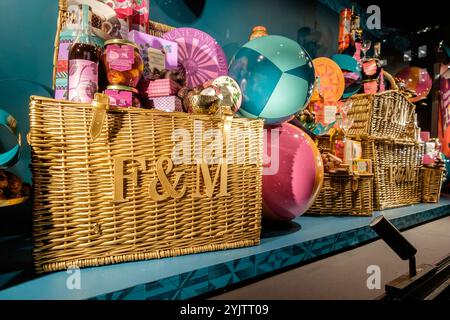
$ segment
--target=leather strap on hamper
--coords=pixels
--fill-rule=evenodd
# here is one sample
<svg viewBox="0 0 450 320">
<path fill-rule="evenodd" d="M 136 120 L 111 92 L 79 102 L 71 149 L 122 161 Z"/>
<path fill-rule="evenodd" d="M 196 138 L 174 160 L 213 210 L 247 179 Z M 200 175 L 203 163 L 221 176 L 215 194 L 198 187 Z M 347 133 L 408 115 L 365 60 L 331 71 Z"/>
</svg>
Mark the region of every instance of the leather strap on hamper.
<svg viewBox="0 0 450 320">
<path fill-rule="evenodd" d="M 96 93 L 92 104 L 93 108 L 93 116 L 90 128 L 90 134 L 93 141 L 100 135 L 106 115 L 106 114 L 109 109 L 109 97 L 105 94 Z"/>
<path fill-rule="evenodd" d="M 359 175 L 355 175 L 357 174 L 353 175 L 352 182 L 352 190 L 353 192 L 357 192 L 359 188 Z"/>
</svg>

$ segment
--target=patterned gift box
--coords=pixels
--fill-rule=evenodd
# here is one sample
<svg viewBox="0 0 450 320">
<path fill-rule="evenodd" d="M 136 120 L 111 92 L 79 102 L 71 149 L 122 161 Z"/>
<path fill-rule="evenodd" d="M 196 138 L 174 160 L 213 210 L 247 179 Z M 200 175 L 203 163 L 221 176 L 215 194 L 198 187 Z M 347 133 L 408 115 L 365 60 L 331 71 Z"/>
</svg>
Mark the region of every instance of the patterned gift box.
<svg viewBox="0 0 450 320">
<path fill-rule="evenodd" d="M 171 112 L 176 112 L 174 111 L 182 112 L 184 111 L 181 99 L 176 96 L 168 96 L 164 97 L 158 97 L 150 99 L 148 99 L 148 103 L 147 105 L 148 107 L 153 108 L 160 111 Z"/>
<path fill-rule="evenodd" d="M 165 55 L 165 66 L 167 70 L 173 70 L 177 68 L 178 62 L 178 46 L 176 42 L 171 41 L 167 40 L 154 36 L 133 30 L 128 34 L 128 40 L 135 42 L 139 46 L 141 55 L 144 61 L 145 66 L 144 69 L 144 78 L 150 78 L 151 72 L 149 66 L 149 49 L 154 49 L 161 50 Z"/>
<path fill-rule="evenodd" d="M 150 0 L 133 0 L 133 11 L 132 26 L 133 30 L 135 30 L 146 33 L 148 32 L 149 20 L 149 18 Z"/>
<path fill-rule="evenodd" d="M 150 0 L 103 0 L 104 3 L 108 5 L 115 10 L 118 19 L 120 23 L 120 34 L 123 39 L 127 38 L 129 31 L 136 30 L 142 32 L 148 32 L 148 21 Z"/>
<path fill-rule="evenodd" d="M 162 97 L 176 95 L 181 87 L 178 83 L 171 79 L 156 79 L 158 80 L 151 81 L 149 82 L 147 91 L 148 97 Z"/>
</svg>

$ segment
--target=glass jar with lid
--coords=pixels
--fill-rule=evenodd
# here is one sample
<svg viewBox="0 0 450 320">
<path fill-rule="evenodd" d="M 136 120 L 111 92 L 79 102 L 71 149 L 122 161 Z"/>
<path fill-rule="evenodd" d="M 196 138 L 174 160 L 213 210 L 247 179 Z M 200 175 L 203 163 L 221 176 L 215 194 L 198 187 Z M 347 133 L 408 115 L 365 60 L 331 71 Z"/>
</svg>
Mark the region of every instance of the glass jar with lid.
<svg viewBox="0 0 450 320">
<path fill-rule="evenodd" d="M 143 60 L 140 54 L 139 47 L 134 42 L 122 39 L 112 39 L 105 42 L 103 55 L 102 56 L 102 60 L 106 71 L 107 79 L 110 85 L 121 85 L 135 88 L 138 84 L 141 77 L 142 77 L 144 66 Z"/>
<path fill-rule="evenodd" d="M 117 85 L 111 85 L 103 92 L 109 97 L 110 105 L 117 107 L 136 107 L 140 108 L 141 104 L 138 95 L 138 90 L 134 88 L 125 86 Z"/>
</svg>

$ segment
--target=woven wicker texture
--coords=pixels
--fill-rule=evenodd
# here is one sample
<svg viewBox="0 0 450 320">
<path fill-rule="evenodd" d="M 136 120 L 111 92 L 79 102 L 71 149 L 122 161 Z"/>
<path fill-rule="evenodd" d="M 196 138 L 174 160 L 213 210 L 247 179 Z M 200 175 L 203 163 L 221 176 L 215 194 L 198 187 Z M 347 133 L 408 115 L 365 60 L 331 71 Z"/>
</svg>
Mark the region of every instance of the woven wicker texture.
<svg viewBox="0 0 450 320">
<path fill-rule="evenodd" d="M 360 141 L 362 145 L 362 158 L 372 160 L 372 171 L 374 176 L 373 187 L 373 210 L 381 210 L 403 206 L 421 202 L 421 193 L 420 170 L 422 166 L 422 159 L 424 152 L 424 147 L 422 143 L 414 142 L 407 140 L 379 139 L 373 138 L 365 139 L 350 136 L 348 138 Z M 318 147 L 321 152 L 330 152 L 331 148 L 330 136 L 326 135 L 318 137 Z"/>
<path fill-rule="evenodd" d="M 355 175 L 339 173 L 327 173 L 324 177 L 324 182 L 321 190 L 313 205 L 306 214 L 311 215 L 342 215 L 365 216 L 371 216 L 373 212 L 373 175 Z M 329 134 L 316 137 L 317 146 L 321 153 L 331 152 L 331 143 Z"/>
<path fill-rule="evenodd" d="M 420 169 L 422 165 L 422 160 L 424 152 L 424 148 L 423 144 L 417 142 L 386 140 L 388 139 L 371 139 L 363 143 L 363 158 L 372 160 L 373 171 L 374 175 L 374 210 L 381 210 L 419 203 L 421 198 Z"/>
<path fill-rule="evenodd" d="M 349 135 L 357 135 L 382 138 L 413 139 L 414 135 L 413 126 L 415 106 L 402 94 L 397 91 L 393 90 L 374 95 L 370 94 L 361 94 L 355 95 L 348 99 L 352 103 L 352 107 L 348 113 L 348 117 L 353 120 L 353 124 L 349 131 Z"/>
<path fill-rule="evenodd" d="M 371 216 L 373 211 L 372 198 L 372 182 L 373 178 L 371 175 L 363 176 L 343 174 L 326 173 L 324 177 L 324 182 L 322 188 L 313 205 L 306 214 L 309 215 L 338 215 L 361 216 Z"/>
<path fill-rule="evenodd" d="M 172 198 L 156 201 L 148 195 L 153 186 L 158 194 L 164 195 L 167 191 L 157 173 L 159 160 L 163 156 L 170 158 L 174 145 L 172 134 L 175 129 L 184 129 L 189 135 L 202 135 L 200 130 L 216 129 L 223 130 L 223 120 L 219 117 L 160 112 L 135 108 L 111 108 L 108 112 L 99 137 L 92 142 L 89 128 L 93 115 L 92 106 L 32 96 L 30 106 L 30 143 L 32 147 L 32 167 L 35 190 L 34 199 L 34 262 L 37 272 L 44 272 L 65 269 L 73 264 L 79 267 L 94 266 L 255 245 L 259 243 L 261 211 L 261 186 L 263 135 L 263 124 L 262 120 L 232 119 L 231 124 L 232 132 L 241 132 L 232 129 L 245 130 L 248 136 L 239 135 L 234 140 L 239 140 L 239 154 L 244 156 L 242 164 L 228 164 L 227 185 L 228 196 L 219 196 L 222 176 L 218 179 L 210 198 L 205 192 L 207 183 L 198 178 L 197 164 L 174 164 L 172 170 L 168 170 L 168 164 L 163 168 L 175 193 L 179 193 L 183 184 L 186 188 L 185 195 L 178 199 Z M 121 202 L 113 201 L 117 187 L 117 159 L 124 160 L 123 175 L 123 196 L 125 200 Z M 188 147 L 204 150 L 209 141 L 193 147 L 193 139 Z M 212 182 L 218 165 L 210 164 L 209 168 Z M 200 198 L 192 197 L 198 189 L 202 193 Z M 195 126 L 196 119 L 202 124 L 202 129 Z M 177 185 L 175 180 L 178 174 L 181 178 Z M 140 159 L 145 159 L 145 164 L 139 163 Z M 136 172 L 136 182 L 132 176 Z"/>
<path fill-rule="evenodd" d="M 423 167 L 421 170 L 422 192 L 422 202 L 429 203 L 435 203 L 439 202 L 441 192 L 443 177 L 444 179 L 444 169 L 439 167 Z"/>
<path fill-rule="evenodd" d="M 161 37 L 167 32 L 172 30 L 175 29 L 174 27 L 170 26 L 160 23 L 153 21 L 149 21 L 149 34 L 154 36 Z"/>
</svg>

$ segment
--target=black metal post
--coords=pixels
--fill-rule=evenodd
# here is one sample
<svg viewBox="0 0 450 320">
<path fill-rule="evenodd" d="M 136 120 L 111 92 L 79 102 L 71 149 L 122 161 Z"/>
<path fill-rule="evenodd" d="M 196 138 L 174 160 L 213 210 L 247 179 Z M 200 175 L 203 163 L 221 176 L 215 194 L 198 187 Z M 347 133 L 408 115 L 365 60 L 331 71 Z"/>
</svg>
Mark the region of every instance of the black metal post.
<svg viewBox="0 0 450 320">
<path fill-rule="evenodd" d="M 415 256 L 414 256 L 409 259 L 409 274 L 411 278 L 417 275 L 416 262 Z"/>
</svg>

